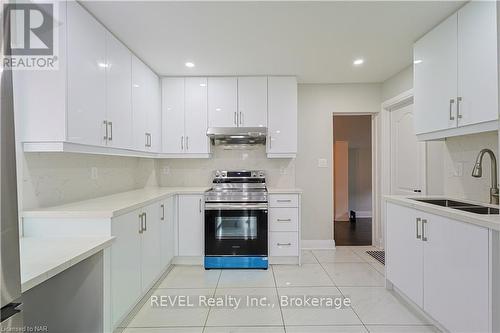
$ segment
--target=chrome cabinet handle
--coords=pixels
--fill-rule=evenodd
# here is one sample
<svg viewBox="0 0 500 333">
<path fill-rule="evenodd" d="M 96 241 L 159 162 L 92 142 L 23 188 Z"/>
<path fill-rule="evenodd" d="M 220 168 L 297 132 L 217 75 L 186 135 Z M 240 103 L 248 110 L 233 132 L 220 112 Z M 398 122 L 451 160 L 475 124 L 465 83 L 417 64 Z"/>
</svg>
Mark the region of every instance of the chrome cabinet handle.
<svg viewBox="0 0 500 333">
<path fill-rule="evenodd" d="M 417 239 L 421 239 L 421 234 L 419 232 L 419 225 L 421 221 L 421 218 L 416 218 L 416 237 Z"/>
<path fill-rule="evenodd" d="M 148 133 L 145 133 L 145 147 L 148 147 Z"/>
<path fill-rule="evenodd" d="M 240 111 L 239 114 L 239 124 L 242 125 L 243 125 L 243 112 Z"/>
<path fill-rule="evenodd" d="M 289 243 L 277 243 L 278 246 L 290 246 L 293 244 Z"/>
<path fill-rule="evenodd" d="M 162 205 L 160 206 L 162 210 L 162 214 L 161 219 L 163 222 L 165 219 L 165 213 L 164 204 L 160 204 Z"/>
<path fill-rule="evenodd" d="M 269 149 L 272 149 L 272 137 L 273 136 L 269 135 Z"/>
<path fill-rule="evenodd" d="M 184 150 L 184 136 L 181 136 L 181 150 Z"/>
<path fill-rule="evenodd" d="M 457 97 L 457 117 L 458 119 L 462 119 L 462 114 L 460 112 L 460 104 L 462 100 L 462 97 Z"/>
<path fill-rule="evenodd" d="M 108 140 L 111 141 L 113 140 L 113 123 L 110 121 L 108 121 L 108 122 L 107 126 L 108 125 L 110 129 L 109 128 L 109 133 Z"/>
<path fill-rule="evenodd" d="M 104 140 L 108 140 L 108 123 L 105 119 L 103 122 L 105 129 L 105 133 L 103 138 Z"/>
<path fill-rule="evenodd" d="M 237 117 L 237 113 L 235 110 L 234 115 L 234 124 L 237 125 L 238 125 L 238 120 L 237 119 L 238 115 Z"/>
<path fill-rule="evenodd" d="M 282 203 L 287 202 L 291 202 L 291 200 L 289 199 L 279 199 L 276 201 Z"/>
<path fill-rule="evenodd" d="M 143 222 L 142 213 L 138 215 L 139 219 L 139 233 L 142 234 L 143 232 Z"/>
<path fill-rule="evenodd" d="M 151 133 L 148 133 L 149 141 L 149 147 L 152 147 L 152 137 Z"/>
<path fill-rule="evenodd" d="M 202 212 L 202 208 L 201 199 L 199 199 L 199 212 L 201 213 Z"/>
<path fill-rule="evenodd" d="M 428 239 L 425 234 L 425 226 L 427 223 L 428 222 L 427 219 L 422 219 L 422 241 L 428 241 Z"/>
<path fill-rule="evenodd" d="M 290 218 L 286 219 L 279 219 L 278 217 L 277 221 L 280 222 L 291 222 L 291 219 Z"/>
<path fill-rule="evenodd" d="M 453 115 L 453 105 L 455 102 L 455 100 L 454 99 L 450 99 L 449 104 L 449 120 L 455 120 L 455 117 Z"/>
<path fill-rule="evenodd" d="M 186 136 L 185 141 L 186 139 L 185 147 L 186 145 L 186 150 L 189 150 L 189 136 Z"/>
<path fill-rule="evenodd" d="M 143 231 L 147 231 L 147 214 L 145 213 L 143 213 L 144 219 L 144 226 Z"/>
</svg>

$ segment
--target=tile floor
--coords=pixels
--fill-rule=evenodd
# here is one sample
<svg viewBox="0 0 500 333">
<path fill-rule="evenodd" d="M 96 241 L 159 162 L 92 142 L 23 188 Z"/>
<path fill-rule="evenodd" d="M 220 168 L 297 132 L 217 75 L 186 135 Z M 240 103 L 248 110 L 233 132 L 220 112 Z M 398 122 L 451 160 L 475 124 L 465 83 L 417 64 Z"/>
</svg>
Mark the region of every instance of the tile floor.
<svg viewBox="0 0 500 333">
<path fill-rule="evenodd" d="M 157 300 L 165 300 L 164 307 L 158 306 L 150 301 L 145 304 L 125 329 L 124 333 L 158 333 L 181 332 L 215 333 L 236 332 L 241 333 L 262 332 L 303 333 L 326 332 L 407 332 L 422 333 L 439 331 L 418 314 L 405 305 L 402 301 L 384 288 L 384 266 L 364 252 L 375 248 L 369 246 L 339 247 L 335 250 L 323 250 L 303 251 L 303 266 L 287 265 L 272 265 L 269 270 L 212 270 L 206 271 L 200 266 L 175 266 L 153 293 Z M 279 299 L 305 296 L 350 298 L 352 305 L 342 308 L 285 306 Z M 213 297 L 218 300 L 224 300 L 229 296 L 242 300 L 237 309 L 234 302 L 222 306 L 200 306 L 198 300 Z M 261 301 L 260 306 L 246 306 L 249 299 L 256 302 Z M 192 306 L 181 306 L 187 295 Z M 177 306 L 171 307 L 169 302 L 176 302 Z"/>
</svg>

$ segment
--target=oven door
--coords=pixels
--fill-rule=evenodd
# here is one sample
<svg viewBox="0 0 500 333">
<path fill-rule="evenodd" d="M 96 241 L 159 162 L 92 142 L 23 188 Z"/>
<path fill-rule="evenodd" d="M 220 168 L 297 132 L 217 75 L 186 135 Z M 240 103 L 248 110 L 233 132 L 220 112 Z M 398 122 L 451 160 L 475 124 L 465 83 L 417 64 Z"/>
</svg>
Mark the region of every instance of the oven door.
<svg viewBox="0 0 500 333">
<path fill-rule="evenodd" d="M 224 203 L 205 203 L 205 256 L 268 256 L 268 209 L 266 203 L 240 203 L 236 204 Z"/>
</svg>

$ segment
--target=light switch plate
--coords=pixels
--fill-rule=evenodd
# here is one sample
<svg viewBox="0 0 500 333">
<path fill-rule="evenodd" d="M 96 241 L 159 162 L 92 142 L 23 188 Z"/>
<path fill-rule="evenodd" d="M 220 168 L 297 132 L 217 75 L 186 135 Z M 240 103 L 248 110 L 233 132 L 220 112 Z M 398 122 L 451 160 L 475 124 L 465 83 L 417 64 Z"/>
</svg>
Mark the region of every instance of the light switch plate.
<svg viewBox="0 0 500 333">
<path fill-rule="evenodd" d="M 321 158 L 319 158 L 318 161 L 318 167 L 321 168 L 327 168 L 328 166 L 327 159 Z"/>
</svg>

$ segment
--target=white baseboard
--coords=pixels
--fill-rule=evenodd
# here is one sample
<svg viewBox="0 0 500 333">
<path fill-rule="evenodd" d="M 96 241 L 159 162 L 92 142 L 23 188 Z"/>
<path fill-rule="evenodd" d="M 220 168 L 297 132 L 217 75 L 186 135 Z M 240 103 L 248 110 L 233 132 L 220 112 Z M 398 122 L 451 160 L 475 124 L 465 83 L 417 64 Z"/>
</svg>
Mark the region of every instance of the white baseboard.
<svg viewBox="0 0 500 333">
<path fill-rule="evenodd" d="M 372 212 L 370 211 L 356 211 L 356 217 L 359 218 L 372 218 Z"/>
<path fill-rule="evenodd" d="M 301 248 L 306 250 L 309 249 L 334 249 L 335 247 L 335 242 L 332 238 L 331 240 L 301 240 Z"/>
</svg>

